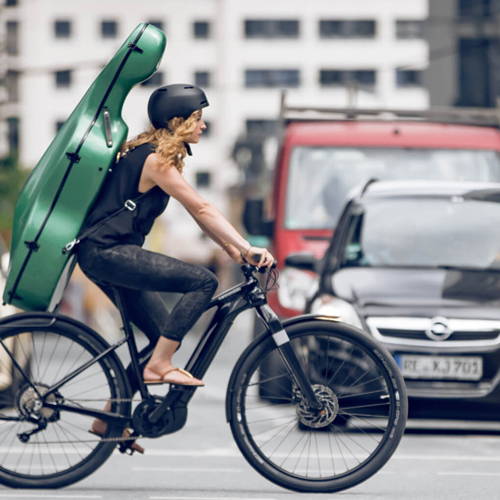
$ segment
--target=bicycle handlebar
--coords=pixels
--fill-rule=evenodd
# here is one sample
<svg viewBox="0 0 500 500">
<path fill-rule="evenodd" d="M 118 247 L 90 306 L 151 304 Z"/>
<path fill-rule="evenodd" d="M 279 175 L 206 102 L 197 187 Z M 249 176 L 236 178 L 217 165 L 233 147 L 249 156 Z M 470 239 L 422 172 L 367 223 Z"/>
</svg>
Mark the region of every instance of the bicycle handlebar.
<svg viewBox="0 0 500 500">
<path fill-rule="evenodd" d="M 277 267 L 277 261 L 274 261 L 272 265 L 269 267 L 259 267 L 255 265 L 251 264 L 247 262 L 241 266 L 241 269 L 244 275 L 247 276 L 253 275 L 255 272 L 259 272 L 260 274 L 264 274 L 268 272 Z"/>
</svg>

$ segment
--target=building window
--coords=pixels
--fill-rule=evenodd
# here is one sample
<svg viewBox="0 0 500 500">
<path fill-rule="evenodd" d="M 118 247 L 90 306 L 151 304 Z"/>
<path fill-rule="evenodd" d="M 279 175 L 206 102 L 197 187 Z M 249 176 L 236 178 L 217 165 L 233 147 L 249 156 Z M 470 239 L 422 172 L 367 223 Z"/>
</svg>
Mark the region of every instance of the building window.
<svg viewBox="0 0 500 500">
<path fill-rule="evenodd" d="M 17 21 L 6 21 L 6 53 L 9 55 L 17 55 L 19 51 L 19 25 Z"/>
<path fill-rule="evenodd" d="M 7 139 L 9 152 L 9 156 L 17 156 L 19 149 L 19 129 L 20 131 L 19 122 L 19 117 L 8 117 L 6 121 L 7 123 Z"/>
<path fill-rule="evenodd" d="M 54 74 L 55 80 L 55 84 L 57 88 L 67 88 L 71 86 L 72 80 L 72 71 L 70 70 L 62 70 L 60 71 L 56 71 Z"/>
<path fill-rule="evenodd" d="M 244 24 L 245 36 L 247 38 L 259 39 L 280 38 L 298 38 L 299 34 L 299 20 L 245 20 Z"/>
<path fill-rule="evenodd" d="M 376 31 L 376 20 L 320 20 L 319 26 L 320 36 L 322 38 L 374 38 Z"/>
<path fill-rule="evenodd" d="M 55 21 L 54 22 L 54 34 L 56 38 L 67 38 L 71 37 L 72 25 L 71 21 L 67 20 L 57 20 Z"/>
<path fill-rule="evenodd" d="M 195 85 L 199 86 L 200 87 L 206 88 L 210 87 L 211 83 L 211 75 L 209 71 L 195 71 L 194 76 Z"/>
<path fill-rule="evenodd" d="M 141 83 L 142 86 L 152 87 L 164 85 L 164 72 L 162 71 L 157 71 L 157 72 L 153 74 L 150 78 L 142 82 Z"/>
<path fill-rule="evenodd" d="M 14 70 L 8 70 L 5 75 L 5 83 L 7 94 L 8 102 L 18 102 L 19 98 L 19 72 Z"/>
<path fill-rule="evenodd" d="M 118 24 L 116 21 L 112 20 L 103 20 L 101 23 L 101 34 L 102 38 L 116 38 L 118 34 Z"/>
<path fill-rule="evenodd" d="M 65 120 L 57 120 L 54 125 L 55 125 L 55 132 L 58 133 L 60 129 L 61 129 L 65 122 Z"/>
<path fill-rule="evenodd" d="M 396 86 L 400 88 L 413 87 L 419 87 L 423 86 L 423 72 L 419 70 L 406 70 L 396 69 Z"/>
<path fill-rule="evenodd" d="M 196 188 L 209 188 L 211 185 L 211 173 L 207 171 L 197 171 L 195 175 Z"/>
<path fill-rule="evenodd" d="M 424 39 L 424 22 L 420 20 L 396 20 L 396 39 Z"/>
<path fill-rule="evenodd" d="M 459 0 L 458 5 L 459 17 L 464 18 L 481 18 L 490 17 L 496 13 L 493 7 L 495 0 Z"/>
<path fill-rule="evenodd" d="M 259 135 L 268 136 L 272 136 L 277 132 L 278 128 L 278 123 L 276 120 L 268 119 L 248 119 L 245 121 L 246 131 L 247 135 L 252 136 Z"/>
<path fill-rule="evenodd" d="M 376 71 L 374 70 L 363 69 L 357 70 L 345 70 L 324 69 L 320 70 L 319 79 L 321 86 L 347 86 L 353 84 L 358 84 L 364 86 L 374 86 L 376 83 Z"/>
<path fill-rule="evenodd" d="M 146 21 L 150 24 L 161 30 L 164 30 L 164 25 L 163 21 L 159 20 L 148 20 L 150 21 Z"/>
<path fill-rule="evenodd" d="M 480 107 L 495 107 L 497 94 L 491 75 L 493 48 L 494 40 L 486 38 L 467 38 L 458 39 L 458 46 L 459 50 L 458 55 L 458 96 L 455 105 L 461 106 Z"/>
<path fill-rule="evenodd" d="M 257 69 L 245 70 L 245 86 L 249 88 L 268 87 L 298 87 L 300 84 L 300 71 L 295 69 L 265 70 Z"/>
<path fill-rule="evenodd" d="M 199 39 L 206 39 L 210 38 L 210 23 L 207 21 L 196 21 L 194 22 L 193 23 L 193 34 L 194 38 Z"/>
</svg>

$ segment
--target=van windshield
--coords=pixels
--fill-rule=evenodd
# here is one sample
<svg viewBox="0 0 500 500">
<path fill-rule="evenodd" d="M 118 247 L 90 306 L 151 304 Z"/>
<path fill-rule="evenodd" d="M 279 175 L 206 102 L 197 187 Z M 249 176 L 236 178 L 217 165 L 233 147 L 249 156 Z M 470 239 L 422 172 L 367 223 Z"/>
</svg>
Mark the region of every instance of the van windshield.
<svg viewBox="0 0 500 500">
<path fill-rule="evenodd" d="M 349 193 L 355 187 L 363 184 L 371 178 L 382 180 L 441 180 L 491 182 L 500 182 L 500 159 L 497 151 L 485 150 L 423 149 L 401 148 L 343 148 L 298 146 L 293 149 L 291 157 L 286 200 L 285 229 L 332 229 L 336 224 Z"/>
</svg>

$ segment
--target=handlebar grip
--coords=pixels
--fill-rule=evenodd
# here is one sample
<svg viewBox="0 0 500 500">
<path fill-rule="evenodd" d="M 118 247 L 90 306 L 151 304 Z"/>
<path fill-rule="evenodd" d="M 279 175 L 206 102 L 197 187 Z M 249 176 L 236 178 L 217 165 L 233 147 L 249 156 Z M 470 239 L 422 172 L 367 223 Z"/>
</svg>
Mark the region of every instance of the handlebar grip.
<svg viewBox="0 0 500 500">
<path fill-rule="evenodd" d="M 275 261 L 270 265 L 272 266 L 266 267 L 262 267 L 258 268 L 259 273 L 261 273 L 263 274 L 271 270 L 276 268 L 277 266 L 277 261 Z"/>
</svg>

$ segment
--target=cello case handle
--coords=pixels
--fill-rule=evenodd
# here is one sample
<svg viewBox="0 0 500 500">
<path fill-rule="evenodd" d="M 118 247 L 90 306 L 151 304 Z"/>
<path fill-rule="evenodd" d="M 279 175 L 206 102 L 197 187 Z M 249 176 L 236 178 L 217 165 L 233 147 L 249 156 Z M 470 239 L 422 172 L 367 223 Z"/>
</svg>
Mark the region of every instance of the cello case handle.
<svg viewBox="0 0 500 500">
<path fill-rule="evenodd" d="M 113 142 L 111 128 L 111 120 L 109 111 L 106 107 L 103 112 L 104 124 L 104 128 L 106 140 L 106 144 L 108 148 L 112 147 L 113 146 Z"/>
</svg>

